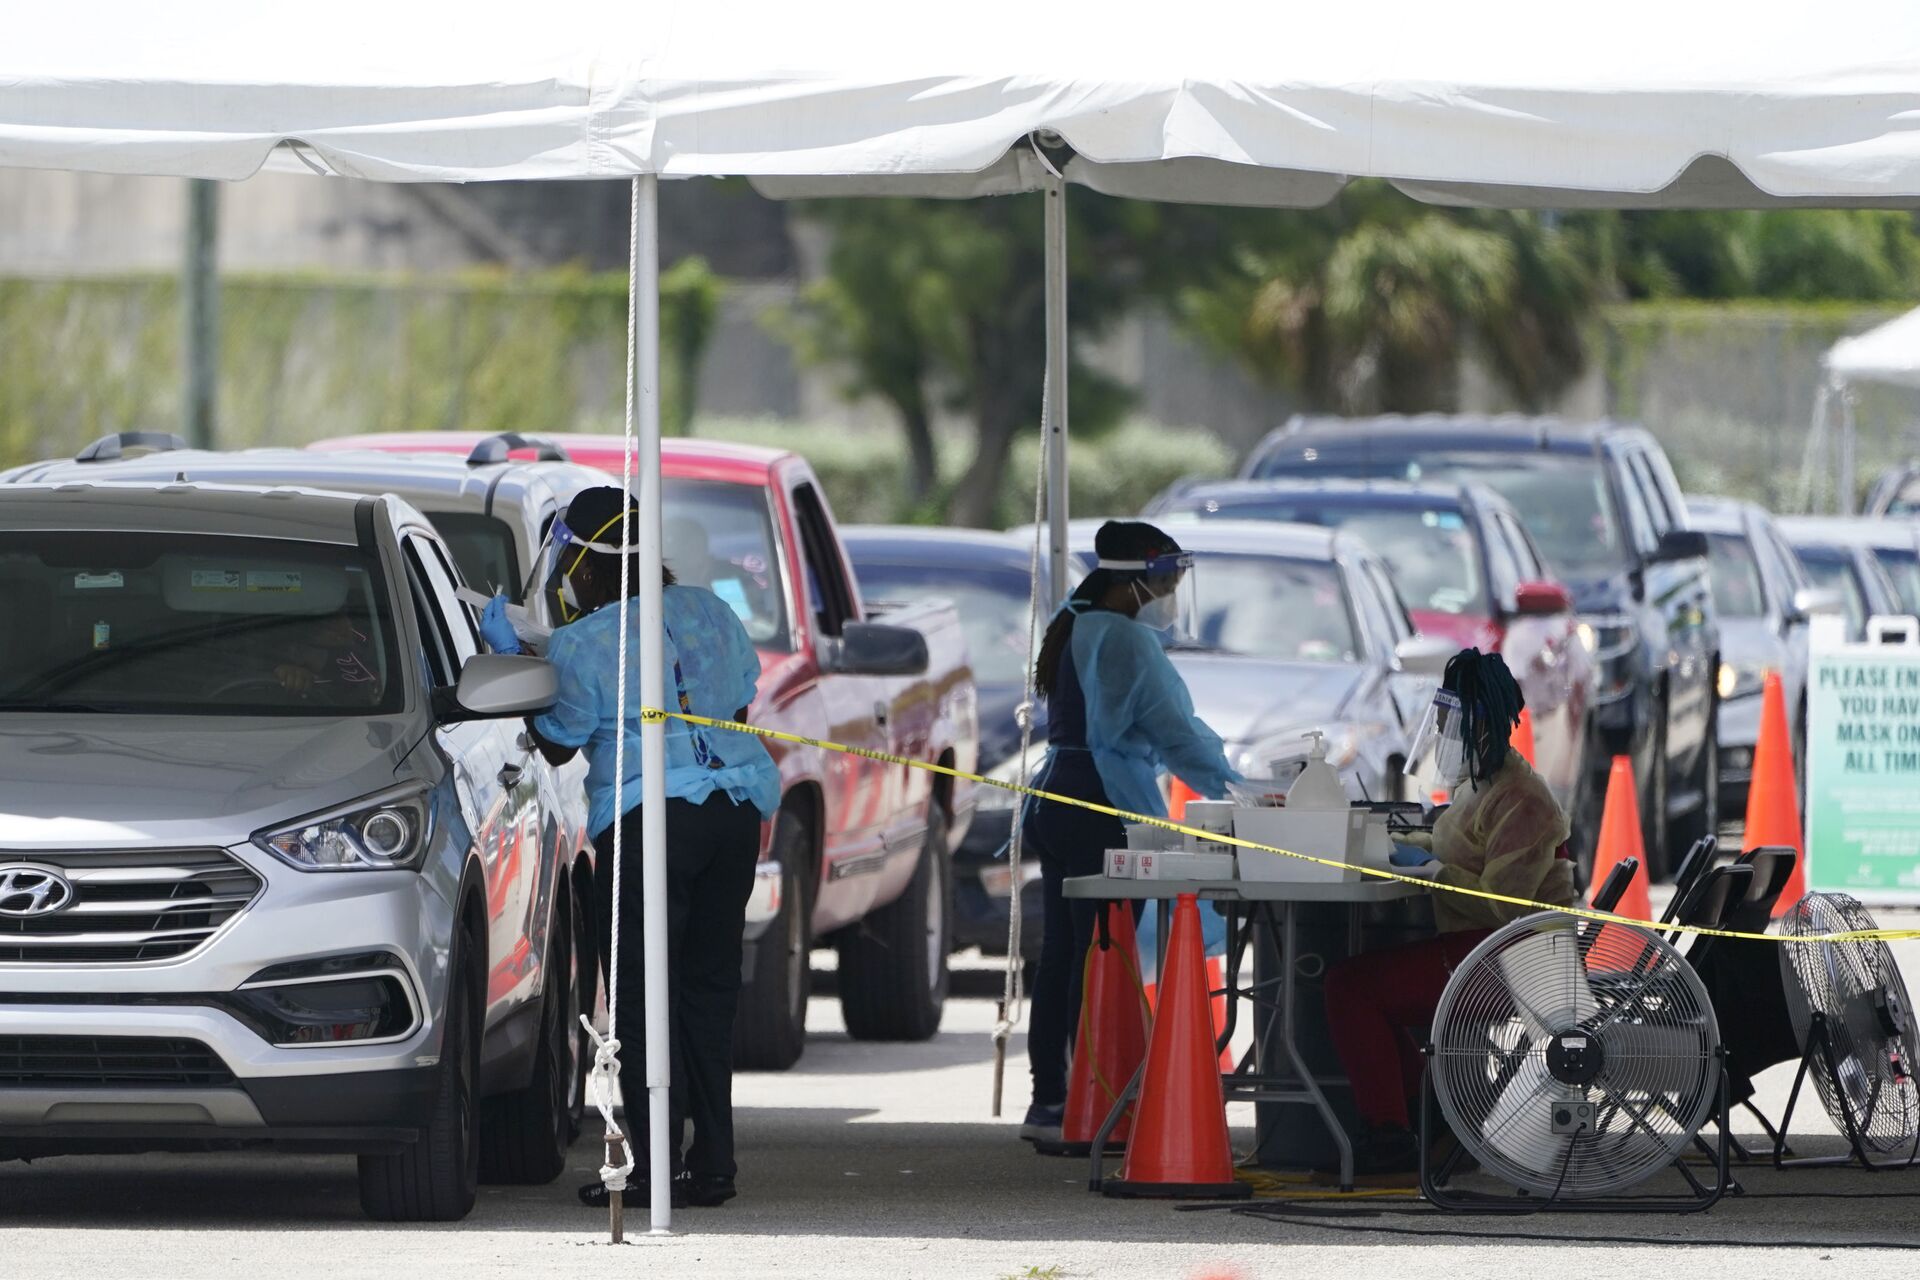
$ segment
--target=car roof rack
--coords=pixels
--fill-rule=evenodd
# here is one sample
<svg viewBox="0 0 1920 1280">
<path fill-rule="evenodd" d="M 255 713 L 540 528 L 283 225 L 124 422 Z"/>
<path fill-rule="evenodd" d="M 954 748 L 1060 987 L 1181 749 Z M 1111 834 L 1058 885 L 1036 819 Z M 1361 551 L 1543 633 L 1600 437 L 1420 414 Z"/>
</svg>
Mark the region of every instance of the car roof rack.
<svg viewBox="0 0 1920 1280">
<path fill-rule="evenodd" d="M 119 460 L 131 451 L 146 453 L 178 451 L 191 448 L 190 443 L 180 435 L 169 432 L 136 430 L 105 435 L 93 441 L 75 455 L 74 461 L 83 463 Z"/>
<path fill-rule="evenodd" d="M 466 459 L 467 466 L 474 467 L 507 462 L 515 449 L 535 449 L 538 461 L 568 462 L 572 459 L 563 447 L 552 441 L 533 436 L 526 436 L 516 432 L 501 432 L 484 438 L 476 443 Z"/>
</svg>

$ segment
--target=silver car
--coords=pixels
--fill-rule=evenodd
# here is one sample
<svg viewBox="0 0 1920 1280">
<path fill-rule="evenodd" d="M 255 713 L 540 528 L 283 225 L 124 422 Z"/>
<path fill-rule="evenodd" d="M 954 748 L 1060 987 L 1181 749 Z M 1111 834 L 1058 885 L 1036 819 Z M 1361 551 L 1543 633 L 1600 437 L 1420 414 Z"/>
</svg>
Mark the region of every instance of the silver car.
<svg viewBox="0 0 1920 1280">
<path fill-rule="evenodd" d="M 359 1154 L 362 1205 L 379 1219 L 454 1219 L 469 1211 L 479 1179 L 544 1183 L 562 1171 L 574 1129 L 574 1018 L 580 1004 L 585 909 L 571 877 L 585 836 L 544 802 L 519 720 L 551 703 L 555 678 L 541 659 L 484 654 L 445 542 L 406 501 L 282 487 L 68 483 L 0 489 L 0 590 L 11 605 L 0 636 L 0 974 L 0 1158 L 248 1143 Z"/>
</svg>

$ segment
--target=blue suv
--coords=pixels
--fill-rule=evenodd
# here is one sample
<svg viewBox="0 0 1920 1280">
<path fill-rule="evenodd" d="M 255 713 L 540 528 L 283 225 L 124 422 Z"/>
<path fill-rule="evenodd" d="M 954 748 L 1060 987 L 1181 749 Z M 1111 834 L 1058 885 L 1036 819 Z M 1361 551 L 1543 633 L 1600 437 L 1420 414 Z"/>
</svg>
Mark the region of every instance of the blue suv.
<svg viewBox="0 0 1920 1280">
<path fill-rule="evenodd" d="M 1570 588 L 1581 619 L 1580 634 L 1601 670 L 1594 714 L 1596 741 L 1587 756 L 1602 775 L 1613 755 L 1632 759 L 1652 874 L 1671 874 L 1678 852 L 1718 828 L 1717 675 L 1720 645 L 1710 594 L 1707 539 L 1689 528 L 1683 497 L 1659 442 L 1642 427 L 1605 421 L 1581 424 L 1537 417 L 1421 415 L 1357 419 L 1297 417 L 1259 442 L 1242 469 L 1245 478 L 1316 477 L 1476 480 L 1502 494 L 1517 510 L 1550 566 Z M 1585 792 L 1596 811 L 1572 815 L 1577 832 L 1596 833 L 1606 779 L 1599 775 Z"/>
</svg>

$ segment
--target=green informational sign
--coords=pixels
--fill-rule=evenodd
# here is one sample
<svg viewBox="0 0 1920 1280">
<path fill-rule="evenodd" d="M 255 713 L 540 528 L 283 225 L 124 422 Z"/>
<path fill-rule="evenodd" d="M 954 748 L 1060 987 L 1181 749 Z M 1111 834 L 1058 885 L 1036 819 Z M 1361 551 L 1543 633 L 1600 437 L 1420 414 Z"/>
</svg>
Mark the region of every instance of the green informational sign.
<svg viewBox="0 0 1920 1280">
<path fill-rule="evenodd" d="M 1808 888 L 1849 892 L 1867 902 L 1920 902 L 1920 648 L 1908 643 L 1822 646 L 1816 637 L 1808 686 L 1807 789 Z"/>
</svg>

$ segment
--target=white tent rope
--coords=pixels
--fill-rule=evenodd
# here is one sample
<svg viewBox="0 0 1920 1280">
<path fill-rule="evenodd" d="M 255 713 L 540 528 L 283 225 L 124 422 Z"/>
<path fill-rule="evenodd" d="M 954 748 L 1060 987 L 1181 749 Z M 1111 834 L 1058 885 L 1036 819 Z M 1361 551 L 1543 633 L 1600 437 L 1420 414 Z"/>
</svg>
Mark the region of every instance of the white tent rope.
<svg viewBox="0 0 1920 1280">
<path fill-rule="evenodd" d="M 995 1074 L 992 1116 L 999 1117 L 1007 1041 L 1022 1019 L 1024 1000 L 1024 967 L 1022 959 L 1023 838 L 1022 805 L 1016 805 L 1012 816 L 1008 856 L 1010 864 L 1007 957 L 999 1015 L 992 1033 L 995 1045 Z M 1047 530 L 1045 517 L 1047 454 L 1045 432 L 1050 417 L 1050 378 L 1043 383 L 1040 446 L 1037 450 L 1037 471 L 1035 487 L 1034 538 L 1030 561 L 1030 588 L 1023 698 L 1015 710 L 1020 731 L 1019 774 L 1022 783 L 1029 781 L 1029 762 L 1036 691 L 1035 670 L 1040 629 L 1040 572 L 1042 548 Z"/>
<path fill-rule="evenodd" d="M 622 918 L 625 734 L 625 712 L 627 707 L 631 556 L 624 551 L 632 546 L 630 497 L 634 459 L 639 219 L 641 178 L 635 177 L 630 186 L 629 267 L 627 327 L 627 365 L 624 414 L 620 554 L 619 621 L 617 648 L 614 807 L 608 971 L 608 1037 L 592 1034 L 597 1048 L 590 1089 L 609 1131 L 616 1129 L 611 1103 L 619 1075 L 618 976 Z M 632 1141 L 623 1144 L 623 1164 L 602 1163 L 601 1179 L 613 1199 L 619 1199 L 636 1164 Z"/>
</svg>

